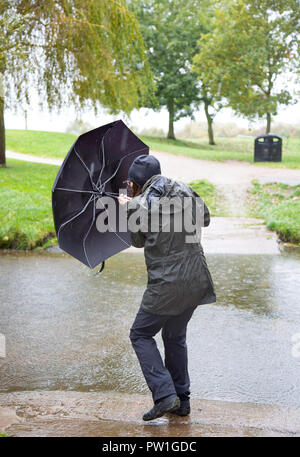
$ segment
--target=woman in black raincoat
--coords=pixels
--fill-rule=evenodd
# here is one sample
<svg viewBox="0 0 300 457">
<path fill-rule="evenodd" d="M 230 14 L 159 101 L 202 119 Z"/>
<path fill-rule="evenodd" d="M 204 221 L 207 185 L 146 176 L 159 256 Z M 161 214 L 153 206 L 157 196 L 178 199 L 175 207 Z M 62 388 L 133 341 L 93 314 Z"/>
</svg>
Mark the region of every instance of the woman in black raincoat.
<svg viewBox="0 0 300 457">
<path fill-rule="evenodd" d="M 216 302 L 216 297 L 213 282 L 207 265 L 200 239 L 201 226 L 208 226 L 210 221 L 209 211 L 202 199 L 186 184 L 162 176 L 159 161 L 152 155 L 143 155 L 134 160 L 129 171 L 129 180 L 133 198 L 122 195 L 118 198 L 121 204 L 127 204 L 128 225 L 133 246 L 144 247 L 145 260 L 148 274 L 148 284 L 143 296 L 142 302 L 130 332 L 130 339 L 139 361 L 146 381 L 152 393 L 154 404 L 153 408 L 143 416 L 143 420 L 151 420 L 170 412 L 183 416 L 190 414 L 190 381 L 188 371 L 186 336 L 187 324 L 198 305 Z M 164 364 L 153 336 L 161 330 L 165 350 Z M 177 223 L 180 219 L 180 230 Z"/>
</svg>

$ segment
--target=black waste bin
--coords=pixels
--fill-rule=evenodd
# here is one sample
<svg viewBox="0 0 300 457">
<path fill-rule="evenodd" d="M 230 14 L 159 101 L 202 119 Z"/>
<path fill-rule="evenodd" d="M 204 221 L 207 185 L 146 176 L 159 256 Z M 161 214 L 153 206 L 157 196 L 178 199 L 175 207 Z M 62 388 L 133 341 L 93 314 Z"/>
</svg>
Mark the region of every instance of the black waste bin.
<svg viewBox="0 0 300 457">
<path fill-rule="evenodd" d="M 280 162 L 282 159 L 282 138 L 276 135 L 270 134 L 265 134 L 267 135 L 262 135 L 255 138 L 254 161 L 257 162 L 269 161 Z"/>
</svg>

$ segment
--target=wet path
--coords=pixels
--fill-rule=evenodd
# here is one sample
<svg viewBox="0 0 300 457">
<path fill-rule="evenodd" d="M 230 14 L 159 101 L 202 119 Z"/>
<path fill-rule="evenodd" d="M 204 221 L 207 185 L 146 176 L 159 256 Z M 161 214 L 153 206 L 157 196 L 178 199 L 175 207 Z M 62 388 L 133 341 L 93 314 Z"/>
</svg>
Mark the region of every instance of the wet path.
<svg viewBox="0 0 300 457">
<path fill-rule="evenodd" d="M 146 423 L 141 420 L 142 415 L 151 404 L 149 396 L 118 394 L 114 392 L 99 393 L 88 393 L 56 391 L 52 392 L 20 392 L 6 395 L 0 394 L 0 430 L 1 428 L 1 411 L 6 414 L 7 422 L 6 432 L 13 436 L 100 436 L 113 437 L 117 436 L 174 437 L 217 436 L 300 436 L 300 408 L 284 408 L 276 406 L 214 401 L 208 401 L 196 399 L 192 400 L 192 411 L 190 417 L 179 417 L 169 414 L 156 420 Z"/>
<path fill-rule="evenodd" d="M 146 281 L 143 255 L 122 253 L 109 260 L 103 274 L 97 277 L 83 265 L 68 256 L 43 253 L 13 254 L 2 253 L 0 265 L 0 293 L 1 313 L 0 332 L 7 336 L 7 357 L 0 368 L 1 392 L 31 390 L 113 391 L 122 393 L 139 394 L 148 392 L 127 335 L 139 305 Z M 188 336 L 191 388 L 194 396 L 203 399 L 216 399 L 229 401 L 266 403 L 300 407 L 300 389 L 299 385 L 300 359 L 293 356 L 293 335 L 300 333 L 300 304 L 299 299 L 300 259 L 298 254 L 246 255 L 212 254 L 206 257 L 215 282 L 218 299 L 216 304 L 199 307 L 189 325 Z M 162 341 L 158 335 L 158 344 L 162 350 Z"/>
<path fill-rule="evenodd" d="M 204 247 L 216 287 L 218 299 L 216 304 L 199 307 L 189 325 L 188 337 L 193 413 L 188 419 L 167 416 L 146 426 L 139 417 L 152 402 L 127 335 L 139 305 L 146 281 L 143 256 L 132 252 L 122 253 L 109 260 L 103 274 L 97 277 L 87 268 L 68 256 L 54 253 L 0 253 L 0 332 L 6 335 L 7 358 L 0 361 L 0 430 L 5 426 L 10 434 L 18 436 L 288 436 L 300 435 L 300 355 L 295 349 L 295 340 L 300 333 L 300 256 L 299 251 L 281 252 L 274 233 L 267 232 L 259 220 L 246 219 L 243 203 L 247 188 L 252 179 L 299 184 L 300 171 L 259 167 L 239 162 L 217 163 L 156 152 L 165 173 L 187 182 L 204 177 L 222 188 L 231 207 L 232 218 L 214 218 L 213 224 L 204 231 Z M 21 154 L 19 159 L 41 161 Z M 163 350 L 162 341 L 158 335 L 158 346 Z M 44 158 L 43 163 L 55 163 Z"/>
</svg>

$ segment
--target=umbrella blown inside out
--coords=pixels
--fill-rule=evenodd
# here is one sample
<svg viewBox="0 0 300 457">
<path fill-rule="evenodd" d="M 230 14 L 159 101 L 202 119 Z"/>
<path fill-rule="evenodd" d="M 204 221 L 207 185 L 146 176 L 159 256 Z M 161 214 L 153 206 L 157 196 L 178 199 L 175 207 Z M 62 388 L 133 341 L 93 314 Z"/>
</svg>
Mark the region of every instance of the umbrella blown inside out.
<svg viewBox="0 0 300 457">
<path fill-rule="evenodd" d="M 126 126 L 121 119 L 88 132 L 80 136 L 72 146 L 59 170 L 52 189 L 52 205 L 55 228 L 60 248 L 91 268 L 103 263 L 106 259 L 130 246 L 130 236 L 127 229 L 120 231 L 118 222 L 118 202 L 117 197 L 120 189 L 124 189 L 130 167 L 135 158 L 144 154 L 149 154 L 149 147 L 145 144 Z M 116 223 L 114 227 L 107 231 L 99 231 L 97 227 L 97 217 L 104 212 L 109 221 L 110 217 L 111 206 L 105 204 L 105 197 L 114 198 Z"/>
</svg>

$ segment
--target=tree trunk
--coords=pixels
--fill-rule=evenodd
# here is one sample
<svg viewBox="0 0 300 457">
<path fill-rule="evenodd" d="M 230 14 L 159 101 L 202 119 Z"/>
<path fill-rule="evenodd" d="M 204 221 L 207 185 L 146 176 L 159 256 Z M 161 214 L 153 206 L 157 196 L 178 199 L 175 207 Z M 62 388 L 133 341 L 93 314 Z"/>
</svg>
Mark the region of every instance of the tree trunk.
<svg viewBox="0 0 300 457">
<path fill-rule="evenodd" d="M 4 167 L 6 166 L 5 149 L 5 133 L 4 114 L 4 98 L 0 96 L 0 167 Z"/>
<path fill-rule="evenodd" d="M 168 104 L 169 120 L 169 128 L 167 138 L 170 139 L 175 139 L 174 130 L 174 104 L 173 100 Z"/>
<path fill-rule="evenodd" d="M 269 113 L 267 113 L 267 123 L 266 130 L 266 134 L 269 134 L 271 130 L 271 114 Z"/>
<path fill-rule="evenodd" d="M 214 142 L 213 125 L 213 119 L 208 110 L 209 104 L 208 100 L 205 100 L 204 103 L 205 114 L 207 119 L 208 129 L 209 144 L 211 145 L 215 145 L 216 143 Z"/>
</svg>

